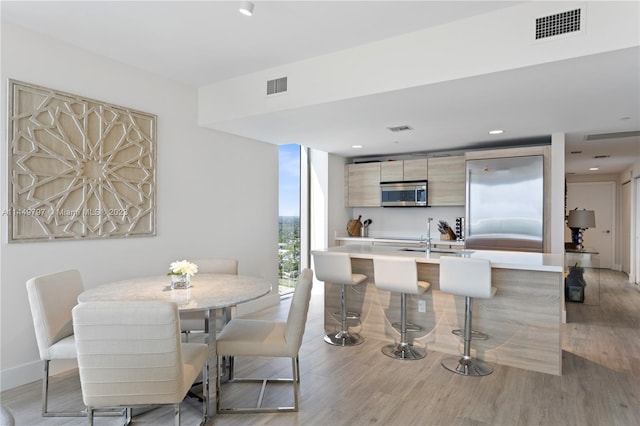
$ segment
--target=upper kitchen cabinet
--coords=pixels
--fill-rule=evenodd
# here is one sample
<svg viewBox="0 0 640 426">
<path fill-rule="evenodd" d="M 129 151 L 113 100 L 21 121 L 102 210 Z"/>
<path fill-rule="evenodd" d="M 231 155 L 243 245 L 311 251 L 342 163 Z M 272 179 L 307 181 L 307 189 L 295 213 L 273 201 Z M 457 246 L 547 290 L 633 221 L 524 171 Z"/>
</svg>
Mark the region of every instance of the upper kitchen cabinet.
<svg viewBox="0 0 640 426">
<path fill-rule="evenodd" d="M 346 207 L 381 207 L 380 190 L 381 163 L 377 162 L 372 163 L 350 164 L 346 165 L 345 174 L 346 185 L 345 202 Z"/>
<path fill-rule="evenodd" d="M 421 158 L 423 159 L 404 160 L 404 181 L 414 181 L 423 180 L 423 181 L 428 179 L 428 168 L 429 164 L 427 158 Z"/>
<path fill-rule="evenodd" d="M 388 161 L 380 163 L 380 182 L 387 182 L 404 181 L 404 161 L 400 160 L 398 161 Z"/>
<path fill-rule="evenodd" d="M 437 157 L 428 159 L 428 206 L 461 206 L 465 205 L 465 160 L 464 156 L 452 156 L 450 157 Z"/>
<path fill-rule="evenodd" d="M 428 164 L 427 158 L 422 159 L 385 161 L 381 163 L 381 173 L 380 182 L 390 182 L 427 180 Z"/>
</svg>

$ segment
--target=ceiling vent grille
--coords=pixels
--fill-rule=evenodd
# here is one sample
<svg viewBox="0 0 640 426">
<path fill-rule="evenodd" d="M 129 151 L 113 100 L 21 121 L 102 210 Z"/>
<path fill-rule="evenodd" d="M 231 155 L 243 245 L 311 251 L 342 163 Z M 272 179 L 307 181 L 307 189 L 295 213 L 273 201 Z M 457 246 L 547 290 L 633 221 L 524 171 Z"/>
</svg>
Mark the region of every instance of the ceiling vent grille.
<svg viewBox="0 0 640 426">
<path fill-rule="evenodd" d="M 400 125 L 402 126 L 398 126 L 388 127 L 386 128 L 392 132 L 398 132 L 412 130 L 414 129 L 411 126 L 407 125 Z"/>
<path fill-rule="evenodd" d="M 573 32 L 580 31 L 581 13 L 581 9 L 576 9 L 574 10 L 568 11 L 536 19 L 536 40 L 568 33 Z"/>
<path fill-rule="evenodd" d="M 285 92 L 287 91 L 287 76 L 267 81 L 267 95 L 270 95 Z"/>
<path fill-rule="evenodd" d="M 610 139 L 631 138 L 636 137 L 640 137 L 640 131 L 627 131 L 625 132 L 619 132 L 600 134 L 594 134 L 588 135 L 583 139 L 586 141 L 598 141 Z"/>
</svg>

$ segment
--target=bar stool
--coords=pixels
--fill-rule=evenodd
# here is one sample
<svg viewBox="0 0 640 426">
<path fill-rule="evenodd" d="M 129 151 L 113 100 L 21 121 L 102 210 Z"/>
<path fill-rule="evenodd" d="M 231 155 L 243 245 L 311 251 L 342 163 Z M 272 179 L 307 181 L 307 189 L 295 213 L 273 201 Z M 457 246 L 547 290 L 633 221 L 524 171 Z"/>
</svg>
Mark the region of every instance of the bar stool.
<svg viewBox="0 0 640 426">
<path fill-rule="evenodd" d="M 401 339 L 400 343 L 387 345 L 382 348 L 382 352 L 391 358 L 407 360 L 414 360 L 424 358 L 426 354 L 426 349 L 412 345 L 407 342 L 407 333 L 408 329 L 406 305 L 406 294 L 422 294 L 430 288 L 431 284 L 423 281 L 419 281 L 417 275 L 417 266 L 415 258 L 400 258 L 388 256 L 380 256 L 374 258 L 374 268 L 375 284 L 378 289 L 401 293 L 401 314 L 400 329 Z"/>
<path fill-rule="evenodd" d="M 345 285 L 356 285 L 366 281 L 367 276 L 362 274 L 353 274 L 351 267 L 351 260 L 348 253 L 330 252 L 314 251 L 312 253 L 314 261 L 315 274 L 318 280 L 342 285 L 341 286 L 341 329 L 338 333 L 325 335 L 324 340 L 327 343 L 338 346 L 351 346 L 361 344 L 364 339 L 357 333 L 352 334 L 348 332 L 347 321 L 347 315 L 345 291 Z"/>
<path fill-rule="evenodd" d="M 439 279 L 441 292 L 465 297 L 464 349 L 462 358 L 448 357 L 442 361 L 442 366 L 455 373 L 467 376 L 482 376 L 491 374 L 493 369 L 480 360 L 470 357 L 470 348 L 472 337 L 472 314 L 473 298 L 492 298 L 496 292 L 496 288 L 491 286 L 491 264 L 490 260 L 458 257 L 442 256 L 440 260 L 440 268 Z"/>
</svg>

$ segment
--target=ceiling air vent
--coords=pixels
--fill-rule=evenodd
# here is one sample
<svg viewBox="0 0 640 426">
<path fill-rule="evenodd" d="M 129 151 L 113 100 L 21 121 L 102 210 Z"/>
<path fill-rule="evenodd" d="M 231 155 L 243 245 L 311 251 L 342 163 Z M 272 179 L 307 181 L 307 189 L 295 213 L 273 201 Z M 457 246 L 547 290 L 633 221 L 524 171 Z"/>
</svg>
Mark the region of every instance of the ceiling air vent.
<svg viewBox="0 0 640 426">
<path fill-rule="evenodd" d="M 287 92 L 287 76 L 267 81 L 267 95 L 270 95 L 278 93 Z"/>
<path fill-rule="evenodd" d="M 402 126 L 398 126 L 388 127 L 386 128 L 392 132 L 398 132 L 412 130 L 414 129 L 410 126 L 406 125 L 400 125 Z"/>
<path fill-rule="evenodd" d="M 581 9 L 573 10 L 543 17 L 536 19 L 536 40 L 568 33 L 578 31 L 580 31 Z"/>
<path fill-rule="evenodd" d="M 629 138 L 636 137 L 640 137 L 640 131 L 627 131 L 625 132 L 619 132 L 600 134 L 595 134 L 587 135 L 584 140 L 587 141 L 598 141 L 610 139 Z"/>
</svg>

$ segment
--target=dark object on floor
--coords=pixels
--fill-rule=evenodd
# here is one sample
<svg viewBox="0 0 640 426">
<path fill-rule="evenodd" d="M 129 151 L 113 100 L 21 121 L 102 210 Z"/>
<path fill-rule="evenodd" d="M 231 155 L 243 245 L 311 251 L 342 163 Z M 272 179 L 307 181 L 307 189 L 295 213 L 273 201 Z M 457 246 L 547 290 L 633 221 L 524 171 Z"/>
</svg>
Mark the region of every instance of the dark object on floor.
<svg viewBox="0 0 640 426">
<path fill-rule="evenodd" d="M 569 273 L 565 279 L 565 299 L 572 302 L 584 303 L 584 289 L 586 286 L 586 282 L 584 278 L 584 268 L 578 267 L 577 264 L 572 267 L 569 267 Z"/>
</svg>

